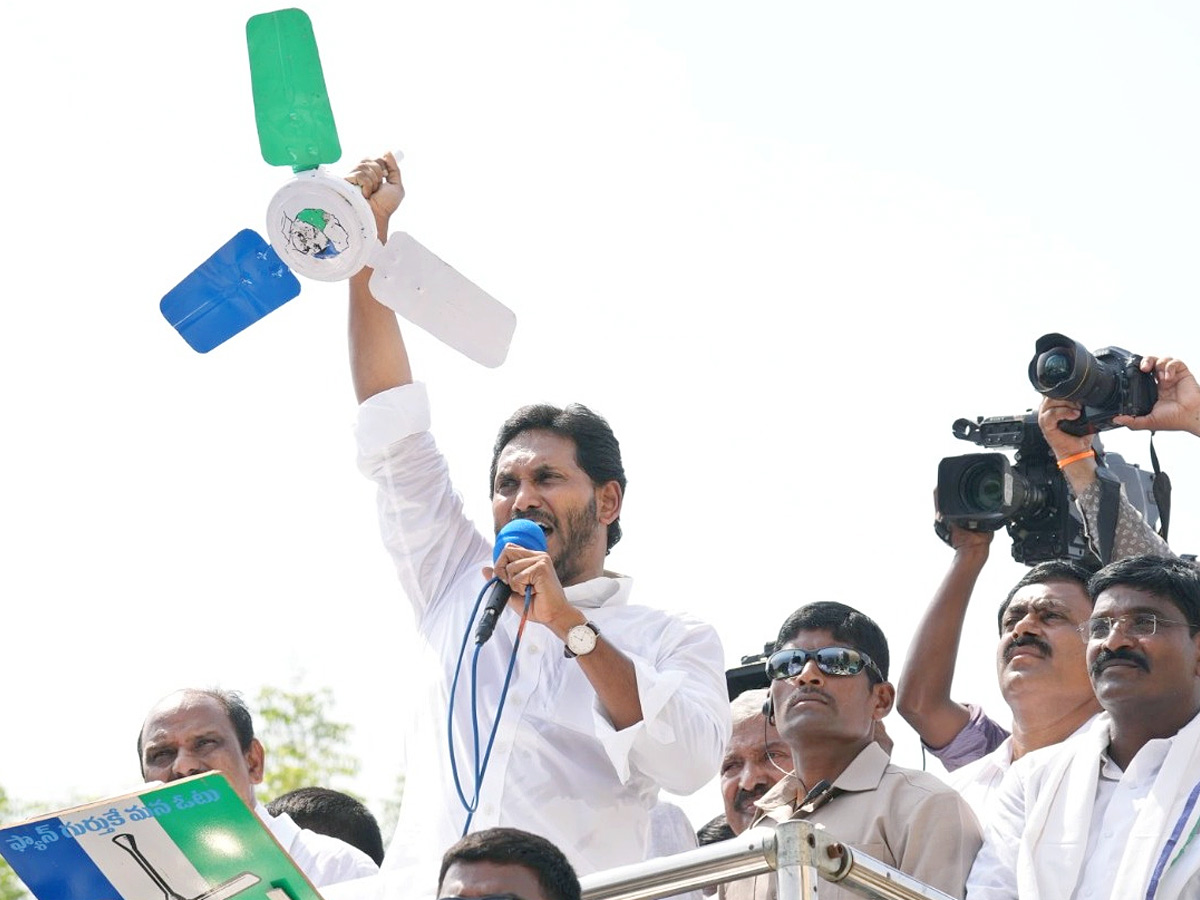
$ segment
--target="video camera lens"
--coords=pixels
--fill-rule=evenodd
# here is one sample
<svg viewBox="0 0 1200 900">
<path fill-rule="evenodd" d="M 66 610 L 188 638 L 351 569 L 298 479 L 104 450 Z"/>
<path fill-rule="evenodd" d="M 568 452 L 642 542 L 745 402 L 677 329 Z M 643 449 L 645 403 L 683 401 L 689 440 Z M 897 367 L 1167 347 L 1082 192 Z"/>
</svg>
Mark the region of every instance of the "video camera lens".
<svg viewBox="0 0 1200 900">
<path fill-rule="evenodd" d="M 1005 455 L 997 452 L 944 458 L 939 465 L 937 493 L 938 508 L 946 522 L 975 530 L 988 531 L 999 529 L 1015 519 L 1033 519 L 1045 512 L 1050 499 L 1044 487 L 1014 469 Z"/>
<path fill-rule="evenodd" d="M 1003 473 L 990 462 L 972 465 L 960 475 L 958 486 L 963 507 L 984 514 L 990 514 L 1000 511 L 1003 505 L 1004 485 Z"/>
</svg>

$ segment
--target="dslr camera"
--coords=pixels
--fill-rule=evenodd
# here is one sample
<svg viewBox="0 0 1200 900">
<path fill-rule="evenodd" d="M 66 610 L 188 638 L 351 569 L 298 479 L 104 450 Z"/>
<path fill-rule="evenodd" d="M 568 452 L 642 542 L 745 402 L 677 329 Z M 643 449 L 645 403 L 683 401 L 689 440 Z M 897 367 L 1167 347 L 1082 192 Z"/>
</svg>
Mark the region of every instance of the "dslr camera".
<svg viewBox="0 0 1200 900">
<path fill-rule="evenodd" d="M 1071 500 L 1068 486 L 1039 427 L 1035 411 L 1021 416 L 961 419 L 952 424 L 955 437 L 989 448 L 1015 448 L 1015 461 L 1002 452 L 976 453 L 941 459 L 938 472 L 937 500 L 943 521 L 973 530 L 992 531 L 1006 527 L 1012 540 L 1012 556 L 1026 566 L 1053 559 L 1069 559 L 1094 568 L 1101 563 L 1086 541 L 1081 514 Z M 1125 462 L 1117 453 L 1107 453 L 1104 464 L 1120 479 L 1130 502 L 1153 528 L 1158 524 L 1158 507 L 1152 491 L 1152 474 Z M 1111 417 L 1122 412 L 1107 395 L 1103 404 L 1108 425 L 1092 420 L 1096 428 L 1112 428 Z M 1098 378 L 1085 372 L 1080 380 Z M 1120 377 L 1110 370 L 1107 374 L 1115 381 Z M 1117 394 L 1130 389 L 1115 388 Z"/>
<path fill-rule="evenodd" d="M 1118 415 L 1140 416 L 1148 414 L 1157 400 L 1157 382 L 1152 374 L 1142 372 L 1139 367 L 1142 357 L 1117 347 L 1105 347 L 1091 354 L 1079 343 L 1061 334 L 1051 333 L 1038 338 L 1028 372 L 1029 378 L 1035 389 L 1046 397 L 1076 401 L 1082 406 L 1082 415 L 1076 420 L 1062 422 L 1060 426 L 1065 433 L 1081 436 L 1116 427 L 1111 419 Z"/>
</svg>

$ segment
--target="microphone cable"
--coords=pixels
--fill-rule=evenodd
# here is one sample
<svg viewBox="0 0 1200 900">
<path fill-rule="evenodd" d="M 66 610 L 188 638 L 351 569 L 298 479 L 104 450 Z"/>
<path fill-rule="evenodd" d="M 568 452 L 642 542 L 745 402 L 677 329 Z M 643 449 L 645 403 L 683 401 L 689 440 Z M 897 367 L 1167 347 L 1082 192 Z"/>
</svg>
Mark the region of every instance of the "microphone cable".
<svg viewBox="0 0 1200 900">
<path fill-rule="evenodd" d="M 499 580 L 494 577 L 484 584 L 477 598 L 465 630 L 450 691 L 447 728 L 449 754 L 455 788 L 461 803 L 467 814 L 462 833 L 467 835 L 474 814 L 478 808 L 481 787 L 500 722 L 532 600 L 532 585 L 526 585 L 523 611 L 511 652 L 493 724 L 482 759 L 480 755 L 480 738 L 478 718 L 478 658 L 484 644 L 476 643 L 471 665 L 471 712 L 474 782 L 472 799 L 467 799 L 458 770 L 454 737 L 454 705 L 465 652 L 479 608 L 487 591 Z"/>
</svg>

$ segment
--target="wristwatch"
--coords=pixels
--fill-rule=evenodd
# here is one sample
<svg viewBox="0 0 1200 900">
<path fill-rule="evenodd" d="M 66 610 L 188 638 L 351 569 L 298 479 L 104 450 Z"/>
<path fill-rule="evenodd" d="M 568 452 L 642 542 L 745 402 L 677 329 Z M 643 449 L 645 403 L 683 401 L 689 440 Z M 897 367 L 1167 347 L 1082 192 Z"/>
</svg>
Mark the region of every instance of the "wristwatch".
<svg viewBox="0 0 1200 900">
<path fill-rule="evenodd" d="M 592 652 L 595 648 L 599 631 L 598 627 L 589 620 L 588 622 L 574 626 L 568 630 L 564 647 L 564 657 L 573 658 L 586 655 Z"/>
</svg>

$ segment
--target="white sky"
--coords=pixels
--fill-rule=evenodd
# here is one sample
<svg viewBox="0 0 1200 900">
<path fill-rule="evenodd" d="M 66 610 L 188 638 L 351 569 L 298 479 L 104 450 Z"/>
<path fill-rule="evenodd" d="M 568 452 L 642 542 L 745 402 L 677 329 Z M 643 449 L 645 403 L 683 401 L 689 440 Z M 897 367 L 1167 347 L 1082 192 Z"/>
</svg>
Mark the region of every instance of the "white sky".
<svg viewBox="0 0 1200 900">
<path fill-rule="evenodd" d="M 950 560 L 929 526 L 938 459 L 974 450 L 949 435 L 956 417 L 1015 414 L 1037 403 L 1024 371 L 1038 335 L 1059 330 L 1088 344 L 1200 359 L 1195 331 L 1200 237 L 1200 14 L 1194 5 L 743 2 L 309 2 L 345 154 L 335 172 L 391 146 L 403 149 L 409 198 L 394 221 L 514 309 L 520 322 L 507 365 L 487 371 L 416 332 L 410 342 L 418 375 L 432 386 L 436 432 L 474 515 L 489 524 L 485 479 L 494 429 L 520 403 L 582 401 L 608 416 L 622 442 L 630 484 L 613 568 L 635 575 L 640 602 L 693 610 L 719 627 L 730 665 L 761 647 L 791 610 L 816 598 L 846 601 L 875 617 L 890 635 L 895 674 L 908 652 L 912 626 Z M 158 314 L 160 297 L 241 227 L 261 228 L 268 198 L 289 176 L 258 157 L 242 26 L 264 3 L 68 3 L 10 5 L 0 32 L 8 111 L 2 157 L 10 235 L 0 367 L 7 426 L 0 450 L 4 543 L 0 590 L 5 681 L 0 786 L 28 802 L 123 790 L 137 783 L 133 738 L 148 706 L 175 687 L 216 683 L 254 695 L 263 683 L 333 688 L 365 768 L 357 788 L 378 801 L 400 771 L 412 621 L 376 532 L 372 487 L 354 470 L 343 286 L 306 282 L 300 297 L 207 356 L 195 355 Z M 992 666 L 995 605 L 1021 573 L 1001 533 L 978 590 L 960 660 L 955 695 L 980 700 L 1004 720 Z M 1200 443 L 1168 434 L 1156 444 L 1175 485 L 1174 547 L 1199 551 Z M 920 766 L 916 736 L 893 714 L 897 762 Z M 1121 432 L 1106 445 L 1149 467 L 1147 437 Z M 698 825 L 720 810 L 712 785 L 683 803 Z"/>
</svg>

